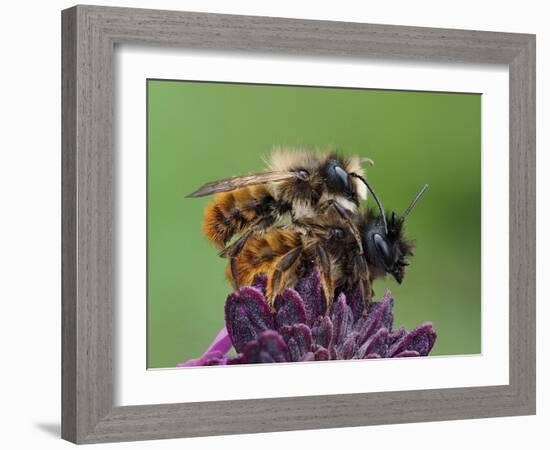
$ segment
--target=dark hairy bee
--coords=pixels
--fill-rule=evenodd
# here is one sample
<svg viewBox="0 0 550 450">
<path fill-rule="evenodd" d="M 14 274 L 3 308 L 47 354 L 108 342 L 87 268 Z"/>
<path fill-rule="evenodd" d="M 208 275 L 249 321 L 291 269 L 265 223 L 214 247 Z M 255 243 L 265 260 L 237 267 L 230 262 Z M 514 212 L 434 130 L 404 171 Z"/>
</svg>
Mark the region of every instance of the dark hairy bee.
<svg viewBox="0 0 550 450">
<path fill-rule="evenodd" d="M 366 308 L 373 295 L 372 286 L 374 280 L 387 274 L 392 275 L 399 284 L 403 281 L 408 257 L 413 255 L 413 244 L 405 237 L 404 230 L 405 220 L 427 189 L 427 184 L 420 191 L 403 214 L 389 213 L 389 220 L 375 193 L 373 196 L 380 206 L 378 214 L 371 209 L 355 212 L 352 217 L 354 225 L 360 234 L 366 265 L 358 264 L 359 249 L 354 237 L 338 214 L 330 213 L 316 217 L 316 224 L 310 224 L 309 232 L 305 234 L 293 229 L 274 228 L 262 235 L 251 237 L 243 247 L 236 259 L 238 269 L 236 273 L 228 266 L 226 272 L 229 279 L 234 285 L 251 284 L 255 276 L 262 273 L 268 275 L 267 298 L 271 303 L 277 293 L 287 287 L 292 287 L 311 267 L 316 266 L 320 269 L 326 298 L 329 303 L 334 296 L 334 292 L 351 288 L 360 283 Z"/>
<path fill-rule="evenodd" d="M 401 285 L 405 274 L 405 270 L 408 265 L 407 257 L 413 256 L 414 245 L 405 235 L 404 225 L 406 219 L 429 187 L 424 185 L 406 209 L 404 213 L 400 215 L 391 210 L 387 215 L 381 207 L 378 214 L 369 209 L 362 213 L 356 215 L 355 222 L 360 233 L 369 271 L 368 282 L 372 293 L 372 281 L 389 273 Z M 336 266 L 344 269 L 342 273 L 335 274 L 338 278 L 338 285 L 352 285 L 358 280 L 351 267 L 353 263 L 352 254 L 354 241 L 344 234 L 345 246 L 349 251 L 344 252 L 340 255 L 340 259 Z"/>
<path fill-rule="evenodd" d="M 231 268 L 235 282 L 239 285 L 241 277 L 238 275 L 237 258 L 250 236 L 261 234 L 272 228 L 282 221 L 286 221 L 288 229 L 307 234 L 311 224 L 316 222 L 318 216 L 333 211 L 342 219 L 347 230 L 351 233 L 359 250 L 359 258 L 364 260 L 361 238 L 351 218 L 358 208 L 360 199 L 365 199 L 370 187 L 365 179 L 361 163 L 371 160 L 357 157 L 342 157 L 334 153 L 324 153 L 300 149 L 277 150 L 272 154 L 266 171 L 214 181 L 204 185 L 187 197 L 199 197 L 216 194 L 213 200 L 205 209 L 203 228 L 204 235 L 221 250 L 221 255 L 231 258 Z M 229 243 L 236 235 L 238 238 Z"/>
</svg>

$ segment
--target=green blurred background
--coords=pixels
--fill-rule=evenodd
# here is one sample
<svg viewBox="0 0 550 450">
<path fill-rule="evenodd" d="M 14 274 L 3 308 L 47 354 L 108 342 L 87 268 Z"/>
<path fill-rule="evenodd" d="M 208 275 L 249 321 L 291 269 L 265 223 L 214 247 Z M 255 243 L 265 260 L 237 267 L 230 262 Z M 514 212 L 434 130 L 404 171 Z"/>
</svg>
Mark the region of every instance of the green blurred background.
<svg viewBox="0 0 550 450">
<path fill-rule="evenodd" d="M 147 80 L 148 108 L 148 282 L 147 363 L 149 368 L 173 367 L 181 361 L 201 355 L 223 325 L 223 307 L 227 294 L 232 290 L 224 275 L 225 262 L 201 234 L 203 208 L 212 198 L 188 199 L 184 197 L 205 182 L 263 169 L 263 160 L 274 146 L 336 147 L 341 153 L 365 155 L 375 160 L 375 167 L 367 167 L 368 177 L 386 208 L 402 212 L 422 185 L 429 182 L 430 189 L 407 221 L 408 235 L 416 241 L 417 249 L 403 283 L 399 285 L 389 277 L 374 283 L 378 298 L 388 286 L 395 296 L 395 327 L 403 325 L 409 329 L 425 321 L 432 321 L 439 335 L 432 355 L 475 354 L 481 352 L 481 249 L 481 95 L 421 92 Z"/>
</svg>

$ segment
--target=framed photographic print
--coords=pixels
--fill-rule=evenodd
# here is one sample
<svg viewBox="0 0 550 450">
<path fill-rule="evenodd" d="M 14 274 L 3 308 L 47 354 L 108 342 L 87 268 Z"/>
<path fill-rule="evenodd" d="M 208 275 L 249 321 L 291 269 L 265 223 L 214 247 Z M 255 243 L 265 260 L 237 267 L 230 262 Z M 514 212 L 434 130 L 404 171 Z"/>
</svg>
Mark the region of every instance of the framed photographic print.
<svg viewBox="0 0 550 450">
<path fill-rule="evenodd" d="M 533 35 L 89 6 L 77 6 L 63 11 L 63 397 L 62 436 L 77 443 L 184 437 L 529 414 L 535 413 L 535 39 Z"/>
</svg>

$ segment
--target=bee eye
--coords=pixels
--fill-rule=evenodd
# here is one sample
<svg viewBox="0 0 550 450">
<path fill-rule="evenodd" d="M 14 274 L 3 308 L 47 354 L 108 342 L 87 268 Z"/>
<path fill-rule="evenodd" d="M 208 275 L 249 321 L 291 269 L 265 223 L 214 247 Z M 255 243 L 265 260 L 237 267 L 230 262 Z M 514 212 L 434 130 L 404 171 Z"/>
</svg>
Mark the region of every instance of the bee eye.
<svg viewBox="0 0 550 450">
<path fill-rule="evenodd" d="M 339 166 L 335 166 L 334 171 L 338 180 L 338 182 L 343 189 L 347 189 L 349 184 L 349 180 L 347 172 Z"/>
<path fill-rule="evenodd" d="M 387 242 L 382 235 L 376 233 L 373 237 L 374 244 L 376 248 L 381 255 L 385 262 L 389 265 L 391 264 L 391 259 L 390 250 Z"/>
<path fill-rule="evenodd" d="M 300 169 L 296 171 L 296 172 L 299 178 L 303 180 L 307 179 L 308 176 L 309 178 L 309 173 L 307 170 L 303 169 Z"/>
<path fill-rule="evenodd" d="M 344 192 L 350 190 L 350 183 L 348 173 L 339 165 L 337 161 L 333 160 L 329 160 L 326 167 L 325 172 L 325 178 L 328 186 L 332 189 L 338 192 Z"/>
<path fill-rule="evenodd" d="M 338 239 L 342 239 L 344 236 L 344 231 L 340 228 L 337 227 L 332 229 L 331 237 L 338 240 Z"/>
</svg>

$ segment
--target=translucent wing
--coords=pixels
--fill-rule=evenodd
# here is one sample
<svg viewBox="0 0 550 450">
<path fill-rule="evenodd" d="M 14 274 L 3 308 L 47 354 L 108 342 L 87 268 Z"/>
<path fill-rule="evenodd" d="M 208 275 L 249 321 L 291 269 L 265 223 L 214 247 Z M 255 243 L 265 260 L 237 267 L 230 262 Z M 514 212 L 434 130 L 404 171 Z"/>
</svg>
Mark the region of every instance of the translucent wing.
<svg viewBox="0 0 550 450">
<path fill-rule="evenodd" d="M 189 197 L 201 197 L 221 192 L 227 192 L 247 186 L 255 185 L 273 182 L 278 182 L 299 177 L 295 172 L 285 172 L 277 171 L 275 172 L 261 172 L 253 174 L 233 177 L 211 182 L 205 184 L 197 190 L 186 196 Z"/>
</svg>

